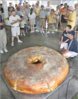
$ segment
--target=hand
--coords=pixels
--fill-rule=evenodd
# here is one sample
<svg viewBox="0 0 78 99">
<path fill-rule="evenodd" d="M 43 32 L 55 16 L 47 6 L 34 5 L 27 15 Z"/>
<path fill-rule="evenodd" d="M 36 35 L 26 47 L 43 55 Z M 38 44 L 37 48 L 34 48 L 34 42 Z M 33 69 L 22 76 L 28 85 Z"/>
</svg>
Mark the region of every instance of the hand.
<svg viewBox="0 0 78 99">
<path fill-rule="evenodd" d="M 17 19 L 18 22 L 21 20 Z"/>
<path fill-rule="evenodd" d="M 18 18 L 15 22 L 19 22 Z"/>
<path fill-rule="evenodd" d="M 5 24 L 3 23 L 4 22 L 0 23 L 0 25 L 1 25 Z"/>
<path fill-rule="evenodd" d="M 59 42 L 59 44 L 63 44 L 65 42 L 60 41 L 62 42 Z"/>
<path fill-rule="evenodd" d="M 67 34 L 67 37 L 72 40 L 73 39 L 73 35 L 69 34 Z"/>
</svg>

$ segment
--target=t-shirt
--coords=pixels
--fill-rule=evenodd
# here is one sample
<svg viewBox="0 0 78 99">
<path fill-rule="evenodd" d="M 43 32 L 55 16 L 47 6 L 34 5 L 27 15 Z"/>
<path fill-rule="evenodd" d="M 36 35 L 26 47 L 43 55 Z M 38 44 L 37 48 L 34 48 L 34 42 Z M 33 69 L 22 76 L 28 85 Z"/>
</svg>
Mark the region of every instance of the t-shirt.
<svg viewBox="0 0 78 99">
<path fill-rule="evenodd" d="M 56 17 L 58 20 L 59 18 L 59 10 L 57 10 L 55 11 Z"/>
<path fill-rule="evenodd" d="M 70 44 L 69 42 L 68 50 L 71 51 L 78 53 L 78 43 L 76 39 L 74 37 L 73 40 L 71 40 Z"/>
<path fill-rule="evenodd" d="M 11 12 L 15 9 L 14 8 L 13 6 L 9 7 L 8 6 L 8 11 Z"/>
<path fill-rule="evenodd" d="M 66 16 L 62 14 L 61 17 L 61 22 L 63 23 L 67 23 L 67 21 L 64 17 Z"/>
<path fill-rule="evenodd" d="M 20 18 L 18 15 L 14 16 L 11 15 L 9 18 L 10 23 L 14 22 L 21 19 Z M 11 26 L 19 26 L 20 22 L 18 22 L 14 24 L 11 24 Z"/>
<path fill-rule="evenodd" d="M 36 14 L 36 16 L 39 16 L 40 8 L 36 8 L 35 10 Z"/>
<path fill-rule="evenodd" d="M 28 16 L 30 12 L 30 8 L 25 8 L 24 11 L 25 9 L 25 13 L 27 17 L 28 17 Z"/>
<path fill-rule="evenodd" d="M 0 23 L 4 22 L 3 21 L 1 14 L 0 17 Z M 0 29 L 3 29 L 5 27 L 2 25 L 0 25 Z"/>
<path fill-rule="evenodd" d="M 1 6 L 0 10 L 3 14 L 4 12 L 4 10 Z"/>
<path fill-rule="evenodd" d="M 76 11 L 75 11 L 70 14 L 68 19 L 68 23 L 67 24 L 72 26 L 73 29 L 76 24 Z M 69 20 L 71 20 L 73 21 L 69 21 Z"/>
<path fill-rule="evenodd" d="M 63 37 L 63 41 L 65 41 L 70 38 L 67 37 L 67 34 L 71 34 L 71 35 L 75 36 L 75 32 L 73 30 L 68 32 L 64 31 L 62 35 Z M 70 39 L 67 43 L 69 44 L 70 40 L 71 41 Z"/>
<path fill-rule="evenodd" d="M 51 24 L 53 23 L 53 19 L 55 18 L 55 15 L 51 14 L 48 16 L 48 23 Z"/>
<path fill-rule="evenodd" d="M 28 15 L 29 19 L 31 20 L 35 20 L 36 16 L 36 15 L 33 11 L 33 13 Z"/>
<path fill-rule="evenodd" d="M 45 10 L 40 10 L 39 15 L 40 18 L 45 18 L 46 16 Z"/>
<path fill-rule="evenodd" d="M 45 12 L 47 17 L 50 13 L 51 9 L 51 8 L 52 7 L 46 7 Z"/>
</svg>

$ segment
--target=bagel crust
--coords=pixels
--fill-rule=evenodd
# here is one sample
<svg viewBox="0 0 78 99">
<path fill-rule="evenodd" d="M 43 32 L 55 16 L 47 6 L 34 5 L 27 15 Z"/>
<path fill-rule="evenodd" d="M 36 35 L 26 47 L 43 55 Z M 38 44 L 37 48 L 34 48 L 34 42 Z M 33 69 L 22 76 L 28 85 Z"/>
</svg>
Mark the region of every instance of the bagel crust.
<svg viewBox="0 0 78 99">
<path fill-rule="evenodd" d="M 10 57 L 8 61 L 5 65 L 4 70 L 4 74 L 6 79 L 8 83 L 11 87 L 12 88 L 17 91 L 22 93 L 33 94 L 38 94 L 50 92 L 55 90 L 55 88 L 56 88 L 63 82 L 67 75 L 69 70 L 69 66 L 67 60 L 60 54 L 56 51 L 50 48 L 49 48 L 42 46 L 41 47 L 35 46 L 37 47 L 32 47 L 26 48 L 14 54 L 14 55 Z"/>
</svg>

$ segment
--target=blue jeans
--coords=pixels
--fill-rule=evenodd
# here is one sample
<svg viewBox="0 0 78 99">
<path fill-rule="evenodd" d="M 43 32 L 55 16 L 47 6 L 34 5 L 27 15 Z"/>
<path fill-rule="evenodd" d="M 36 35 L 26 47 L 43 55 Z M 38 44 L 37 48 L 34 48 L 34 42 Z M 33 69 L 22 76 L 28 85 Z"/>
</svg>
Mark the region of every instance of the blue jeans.
<svg viewBox="0 0 78 99">
<path fill-rule="evenodd" d="M 39 18 L 40 17 L 36 16 L 36 29 L 39 30 L 40 30 L 39 21 L 38 17 Z"/>
</svg>

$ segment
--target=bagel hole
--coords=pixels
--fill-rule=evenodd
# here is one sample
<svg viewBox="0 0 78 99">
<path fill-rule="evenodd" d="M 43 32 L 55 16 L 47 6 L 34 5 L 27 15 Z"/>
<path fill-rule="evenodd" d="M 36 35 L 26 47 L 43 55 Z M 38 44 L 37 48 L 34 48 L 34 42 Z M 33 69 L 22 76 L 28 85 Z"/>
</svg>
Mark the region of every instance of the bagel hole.
<svg viewBox="0 0 78 99">
<path fill-rule="evenodd" d="M 33 64 L 41 64 L 42 63 L 41 60 L 36 60 L 31 63 Z"/>
</svg>

